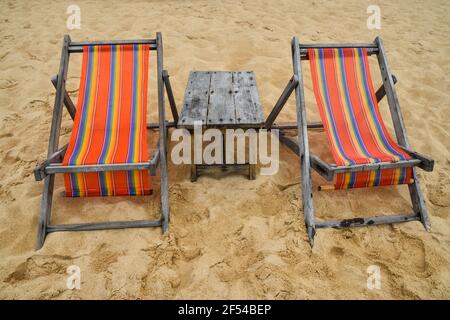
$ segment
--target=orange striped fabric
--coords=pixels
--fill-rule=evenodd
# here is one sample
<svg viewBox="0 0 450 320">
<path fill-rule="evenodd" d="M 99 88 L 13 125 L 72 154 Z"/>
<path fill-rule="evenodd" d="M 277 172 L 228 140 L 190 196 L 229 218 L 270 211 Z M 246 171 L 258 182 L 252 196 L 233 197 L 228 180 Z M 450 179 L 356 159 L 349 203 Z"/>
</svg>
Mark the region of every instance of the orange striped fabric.
<svg viewBox="0 0 450 320">
<path fill-rule="evenodd" d="M 390 135 L 385 126 L 380 113 L 371 78 L 366 49 L 362 48 L 325 48 L 325 49 L 308 49 L 314 91 L 320 114 L 336 164 L 340 166 L 384 162 L 395 162 L 412 158 L 396 144 Z M 362 172 L 337 174 L 334 188 L 341 189 L 410 183 L 412 175 L 412 168 L 400 168 L 396 169 L 387 169 Z"/>
<path fill-rule="evenodd" d="M 73 129 L 67 151 L 63 160 L 64 165 L 110 164 L 119 163 L 134 163 L 148 161 L 146 134 L 147 87 L 148 75 L 149 45 L 102 45 L 84 47 L 79 95 Z M 76 173 L 64 175 L 66 195 L 71 197 L 94 196 L 141 195 L 150 193 L 148 171 L 116 171 L 114 172 Z"/>
</svg>

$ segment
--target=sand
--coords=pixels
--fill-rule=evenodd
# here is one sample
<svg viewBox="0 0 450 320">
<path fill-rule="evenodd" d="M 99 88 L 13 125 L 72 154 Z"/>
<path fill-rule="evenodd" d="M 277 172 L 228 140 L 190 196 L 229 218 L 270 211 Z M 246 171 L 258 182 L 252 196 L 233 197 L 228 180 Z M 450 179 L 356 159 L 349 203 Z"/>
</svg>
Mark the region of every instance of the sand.
<svg viewBox="0 0 450 320">
<path fill-rule="evenodd" d="M 5 1 L 0 6 L 0 298 L 35 299 L 271 298 L 278 299 L 350 298 L 361 299 L 425 299 L 450 297 L 450 186 L 450 108 L 449 1 L 379 1 L 382 23 L 380 31 L 366 28 L 368 1 L 151 1 L 75 1 L 81 7 L 81 30 L 66 29 L 67 2 L 47 1 Z M 431 173 L 419 172 L 433 230 L 428 234 L 419 222 L 346 230 L 319 230 L 313 250 L 308 245 L 302 214 L 298 159 L 286 148 L 281 149 L 279 173 L 273 176 L 258 176 L 254 182 L 241 175 L 203 176 L 194 184 L 189 181 L 189 167 L 169 165 L 171 219 L 170 232 L 163 236 L 160 229 L 59 233 L 49 235 L 43 249 L 35 252 L 36 229 L 43 183 L 34 181 L 33 167 L 45 158 L 54 97 L 50 76 L 57 72 L 63 35 L 69 33 L 74 41 L 154 37 L 156 30 L 164 34 L 165 68 L 169 70 L 177 104 L 181 104 L 189 70 L 255 70 L 265 115 L 269 113 L 291 74 L 290 39 L 295 34 L 304 42 L 370 42 L 378 35 L 383 38 L 392 69 L 399 80 L 397 89 L 412 148 L 436 159 L 435 170 Z M 67 199 L 62 196 L 63 184 L 60 176 L 56 184 L 52 223 L 157 217 L 159 191 L 149 198 Z M 318 219 L 409 212 L 410 205 L 407 187 L 315 193 L 314 200 Z M 74 58 L 69 69 L 68 90 L 76 101 L 81 60 L 79 56 Z M 81 290 L 68 290 L 66 268 L 76 264 L 81 270 Z M 367 267 L 375 264 L 381 268 L 381 289 L 367 289 Z M 311 146 L 325 159 L 328 153 L 323 134 L 311 134 Z M 310 82 L 306 77 L 307 106 L 310 120 L 318 119 Z M 295 102 L 291 98 L 280 116 L 281 120 L 295 121 Z M 72 121 L 64 114 L 61 144 L 69 139 Z M 150 91 L 150 118 L 156 120 L 156 88 Z M 388 107 L 385 100 L 381 105 L 382 115 L 389 119 Z M 313 181 L 315 187 L 324 181 L 314 172 Z M 155 87 L 154 67 L 149 82 Z M 381 82 L 373 64 L 376 85 Z"/>
</svg>

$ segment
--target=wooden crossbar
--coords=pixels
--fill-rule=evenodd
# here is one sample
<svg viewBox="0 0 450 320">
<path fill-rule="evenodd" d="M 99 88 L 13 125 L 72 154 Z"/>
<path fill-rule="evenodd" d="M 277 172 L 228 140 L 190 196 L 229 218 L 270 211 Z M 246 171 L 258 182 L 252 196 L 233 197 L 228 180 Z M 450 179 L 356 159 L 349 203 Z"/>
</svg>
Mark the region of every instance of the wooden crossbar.
<svg viewBox="0 0 450 320">
<path fill-rule="evenodd" d="M 152 50 L 157 50 L 157 39 L 144 39 L 142 40 L 124 40 L 102 41 L 95 41 L 75 42 L 71 42 L 68 48 L 68 52 L 71 53 L 79 53 L 83 52 L 83 47 L 86 46 L 110 45 L 115 45 L 138 44 L 149 44 L 149 49 Z"/>
<path fill-rule="evenodd" d="M 359 227 L 375 225 L 400 223 L 412 221 L 416 221 L 420 220 L 420 215 L 414 214 L 392 215 L 366 217 L 354 218 L 337 220 L 321 221 L 316 222 L 316 228 L 336 228 L 338 229 L 354 227 Z"/>
<path fill-rule="evenodd" d="M 369 48 L 378 50 L 378 45 L 374 42 L 372 43 L 332 43 L 312 44 L 300 44 L 300 42 L 298 48 L 303 49 L 307 49 L 312 48 L 316 49 L 325 48 Z"/>
<path fill-rule="evenodd" d="M 68 224 L 48 225 L 47 230 L 48 233 L 54 232 L 69 231 L 89 231 L 100 230 L 115 229 L 136 228 L 153 227 L 157 227 L 162 225 L 162 220 L 135 220 L 133 221 L 116 221 L 96 223 L 90 223 Z"/>
</svg>

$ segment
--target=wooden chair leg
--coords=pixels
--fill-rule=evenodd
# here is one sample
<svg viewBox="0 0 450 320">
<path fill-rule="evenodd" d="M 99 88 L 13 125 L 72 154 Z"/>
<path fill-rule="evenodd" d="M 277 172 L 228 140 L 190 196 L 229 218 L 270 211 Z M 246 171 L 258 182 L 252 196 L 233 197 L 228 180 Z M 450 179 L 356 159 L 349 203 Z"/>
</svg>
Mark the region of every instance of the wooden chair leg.
<svg viewBox="0 0 450 320">
<path fill-rule="evenodd" d="M 249 164 L 249 180 L 255 180 L 256 178 L 256 165 L 254 164 Z"/>
<path fill-rule="evenodd" d="M 191 176 L 190 178 L 191 182 L 196 182 L 197 180 L 197 168 L 196 164 L 191 164 Z"/>
<path fill-rule="evenodd" d="M 408 185 L 409 191 L 414 212 L 419 215 L 421 221 L 426 231 L 431 231 L 431 225 L 428 214 L 423 195 L 420 187 L 420 183 L 417 176 L 415 168 L 413 168 L 413 175 L 414 183 Z"/>
<path fill-rule="evenodd" d="M 310 153 L 307 132 L 307 122 L 306 115 L 305 98 L 303 86 L 303 81 L 301 65 L 301 61 L 298 38 L 294 37 L 292 41 L 292 49 L 293 71 L 299 82 L 295 89 L 297 114 L 298 146 L 300 162 L 302 191 L 303 212 L 310 245 L 312 248 L 314 244 L 314 238 L 316 230 L 312 194 L 312 186 L 310 167 Z"/>
<path fill-rule="evenodd" d="M 44 183 L 44 187 L 42 196 L 40 216 L 39 217 L 37 234 L 36 251 L 42 248 L 44 244 L 47 234 L 47 227 L 50 222 L 52 203 L 55 175 L 53 174 L 46 177 Z"/>
</svg>

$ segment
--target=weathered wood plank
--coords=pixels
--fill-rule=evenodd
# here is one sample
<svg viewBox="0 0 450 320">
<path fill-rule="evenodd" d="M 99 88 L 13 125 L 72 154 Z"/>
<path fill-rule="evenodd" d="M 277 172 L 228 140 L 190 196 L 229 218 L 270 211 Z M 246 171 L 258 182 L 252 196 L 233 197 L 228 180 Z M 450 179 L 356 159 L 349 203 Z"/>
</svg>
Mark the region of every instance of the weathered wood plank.
<svg viewBox="0 0 450 320">
<path fill-rule="evenodd" d="M 280 142 L 287 146 L 288 148 L 298 156 L 300 156 L 300 153 L 298 143 L 299 142 L 295 141 L 296 139 L 291 138 L 284 136 L 286 135 L 282 132 L 279 133 L 279 137 Z"/>
<path fill-rule="evenodd" d="M 314 211 L 312 195 L 311 167 L 310 162 L 309 147 L 306 112 L 304 89 L 299 42 L 297 37 L 293 37 L 291 45 L 292 49 L 293 72 L 299 82 L 295 89 L 296 104 L 297 118 L 298 142 L 301 173 L 303 211 L 309 240 L 311 247 L 313 246 L 315 233 L 316 232 Z"/>
<path fill-rule="evenodd" d="M 378 48 L 376 44 L 374 43 L 346 43 L 338 44 L 334 43 L 336 44 L 301 44 L 299 45 L 300 49 L 300 58 L 303 60 L 309 60 L 309 58 L 308 49 L 313 48 L 366 48 L 366 51 L 368 55 L 370 55 L 378 53 Z"/>
<path fill-rule="evenodd" d="M 245 71 L 243 72 L 233 72 L 233 78 L 234 90 L 233 95 L 235 107 L 236 119 L 236 124 L 261 124 L 264 120 L 258 92 L 256 84 L 256 78 L 254 72 L 250 71 Z"/>
<path fill-rule="evenodd" d="M 390 224 L 406 222 L 419 220 L 420 219 L 419 215 L 415 214 L 406 214 L 402 215 L 390 215 L 382 216 L 366 217 L 337 220 L 324 221 L 316 222 L 316 228 L 336 228 L 338 229 L 354 227 L 360 227 L 373 225 L 386 224 Z"/>
<path fill-rule="evenodd" d="M 377 90 L 375 94 L 377 102 L 379 102 L 383 99 L 386 94 L 386 92 L 384 86 L 385 85 L 381 85 L 378 90 Z M 395 84 L 397 83 L 397 79 L 393 74 L 392 76 L 394 85 Z"/>
<path fill-rule="evenodd" d="M 377 45 L 374 43 L 323 43 L 321 44 L 299 44 L 299 48 L 303 49 L 314 48 L 365 48 L 378 49 Z M 303 52 L 303 50 L 300 51 Z"/>
<path fill-rule="evenodd" d="M 70 231 L 87 231 L 104 230 L 119 229 L 132 228 L 136 228 L 157 227 L 162 225 L 162 220 L 135 220 L 133 221 L 117 221 L 94 223 L 66 224 L 50 225 L 49 224 L 47 232 L 49 233 L 53 232 Z"/>
<path fill-rule="evenodd" d="M 115 45 L 136 44 L 157 44 L 157 39 L 136 39 L 134 40 L 108 40 L 90 41 L 72 42 L 69 47 L 70 48 L 76 46 L 87 46 L 108 45 Z"/>
<path fill-rule="evenodd" d="M 208 104 L 209 92 L 211 77 L 211 72 L 207 72 L 191 71 L 189 77 L 184 97 L 182 111 L 178 125 L 185 127 L 194 125 L 194 121 L 202 121 L 203 124 L 206 124 L 208 109 Z"/>
<path fill-rule="evenodd" d="M 106 41 L 76 42 L 72 42 L 68 48 L 68 52 L 73 53 L 79 53 L 83 52 L 83 47 L 85 46 L 108 45 L 115 45 L 122 44 L 120 45 L 129 44 L 149 44 L 149 49 L 152 50 L 156 50 L 157 48 L 157 43 L 156 39 L 145 39 L 141 40 L 114 40 Z"/>
<path fill-rule="evenodd" d="M 334 177 L 334 172 L 333 172 L 328 164 L 322 160 L 317 156 L 311 152 L 310 157 L 311 167 L 317 172 L 324 178 L 328 181 L 332 181 Z"/>
<path fill-rule="evenodd" d="M 75 118 L 76 112 L 76 108 L 73 102 L 68 94 L 66 90 L 64 90 L 64 104 L 72 120 L 76 119 Z M 54 75 L 51 79 L 52 84 L 54 85 L 55 89 L 57 88 L 58 76 L 59 75 Z"/>
<path fill-rule="evenodd" d="M 140 162 L 136 163 L 122 163 L 100 164 L 92 164 L 74 165 L 70 165 L 66 166 L 59 163 L 51 163 L 45 167 L 45 171 L 46 175 L 61 173 L 78 173 L 85 172 L 83 173 L 94 172 L 124 171 L 145 170 L 149 170 L 151 165 L 150 162 Z"/>
<path fill-rule="evenodd" d="M 159 123 L 147 123 L 146 127 L 148 128 L 146 129 L 158 129 L 159 127 Z M 166 121 L 166 123 L 165 127 L 168 128 L 172 128 L 177 127 L 177 123 L 172 121 Z"/>
<path fill-rule="evenodd" d="M 232 72 L 224 71 L 192 71 L 189 78 L 180 119 L 178 122 L 178 126 L 190 129 L 194 126 L 194 121 L 202 121 L 204 126 L 213 127 L 226 127 L 231 128 L 240 127 L 244 128 L 249 127 L 260 127 L 263 123 L 263 114 L 257 89 L 255 76 L 253 72 L 249 71 Z"/>
<path fill-rule="evenodd" d="M 207 120 L 207 124 L 218 125 L 236 124 L 236 114 L 234 105 L 233 92 L 234 88 L 233 81 L 233 73 L 231 72 L 215 71 L 211 73 L 211 80 L 209 90 L 209 99 Z"/>
<path fill-rule="evenodd" d="M 69 35 L 65 35 L 64 37 L 56 88 L 56 92 L 52 120 L 47 157 L 50 158 L 58 149 L 59 139 L 62 117 L 62 111 L 64 100 L 65 85 L 67 76 L 69 60 L 69 54 L 68 50 L 71 40 Z M 54 183 L 55 177 L 52 175 L 45 178 L 42 198 L 40 215 L 38 221 L 38 229 L 36 249 L 42 248 L 47 234 L 47 226 L 49 225 L 51 216 L 52 202 Z"/>
<path fill-rule="evenodd" d="M 287 122 L 285 123 L 274 123 L 271 127 L 271 129 L 288 130 L 298 129 L 297 128 L 297 123 L 295 122 Z M 323 125 L 322 122 L 312 122 L 307 124 L 307 128 L 310 129 L 323 129 Z"/>
<path fill-rule="evenodd" d="M 40 214 L 38 222 L 38 230 L 37 235 L 36 250 L 41 249 L 45 241 L 48 231 L 48 226 L 50 222 L 52 206 L 52 202 L 53 194 L 54 189 L 55 175 L 49 175 L 44 180 L 44 186 L 43 190 L 41 203 Z"/>
<path fill-rule="evenodd" d="M 163 78 L 169 103 L 174 121 L 176 123 L 178 122 L 179 118 L 179 117 L 172 89 L 169 77 L 167 70 L 163 70 Z"/>
<path fill-rule="evenodd" d="M 421 161 L 421 162 L 418 166 L 424 170 L 430 172 L 432 172 L 434 168 L 434 160 L 426 156 L 419 153 L 400 146 L 400 147 L 412 157 Z"/>
<path fill-rule="evenodd" d="M 275 120 L 279 114 L 295 88 L 298 84 L 298 79 L 294 75 L 289 81 L 275 105 L 271 112 L 267 118 L 265 125 L 266 129 L 270 129 L 272 126 Z"/>
<path fill-rule="evenodd" d="M 158 111 L 159 133 L 159 147 L 160 153 L 159 157 L 160 165 L 160 180 L 161 202 L 162 228 L 163 234 L 168 230 L 168 226 L 170 219 L 169 197 L 168 184 L 167 159 L 167 153 L 166 149 L 167 145 L 167 131 L 165 126 L 166 122 L 165 115 L 164 82 L 163 77 L 163 47 L 162 36 L 160 32 L 156 32 L 157 52 L 157 60 L 158 90 Z"/>
</svg>

